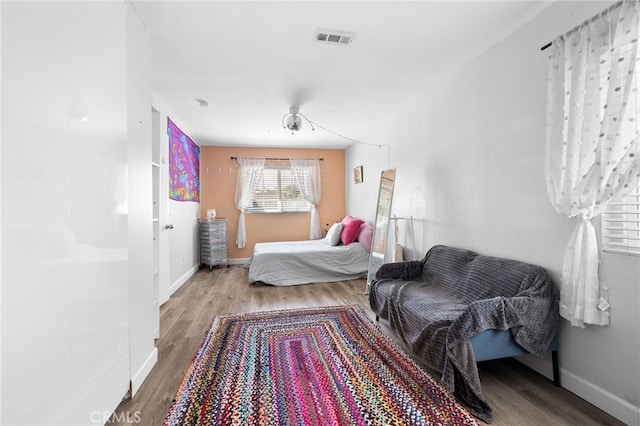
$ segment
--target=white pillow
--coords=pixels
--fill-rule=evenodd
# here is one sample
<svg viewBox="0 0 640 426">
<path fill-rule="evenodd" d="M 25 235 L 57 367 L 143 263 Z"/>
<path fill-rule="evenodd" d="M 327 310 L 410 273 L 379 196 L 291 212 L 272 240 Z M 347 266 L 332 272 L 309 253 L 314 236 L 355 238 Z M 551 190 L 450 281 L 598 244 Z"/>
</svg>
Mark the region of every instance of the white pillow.
<svg viewBox="0 0 640 426">
<path fill-rule="evenodd" d="M 333 246 L 337 246 L 340 241 L 343 225 L 343 224 L 339 222 L 333 224 L 328 231 L 326 236 L 324 240 L 328 245 Z"/>
</svg>

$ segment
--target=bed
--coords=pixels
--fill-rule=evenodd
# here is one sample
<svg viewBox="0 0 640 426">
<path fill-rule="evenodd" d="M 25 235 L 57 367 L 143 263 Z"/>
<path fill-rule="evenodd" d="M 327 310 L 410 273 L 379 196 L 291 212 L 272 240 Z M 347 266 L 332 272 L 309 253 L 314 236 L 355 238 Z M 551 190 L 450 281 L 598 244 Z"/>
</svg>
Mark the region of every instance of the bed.
<svg viewBox="0 0 640 426">
<path fill-rule="evenodd" d="M 368 269 L 369 253 L 360 242 L 356 241 L 349 244 L 330 246 L 324 239 L 314 240 L 259 243 L 255 244 L 253 256 L 249 263 L 249 283 L 260 282 L 277 286 L 287 286 L 323 282 L 330 282 L 354 279 L 365 277 Z"/>
</svg>

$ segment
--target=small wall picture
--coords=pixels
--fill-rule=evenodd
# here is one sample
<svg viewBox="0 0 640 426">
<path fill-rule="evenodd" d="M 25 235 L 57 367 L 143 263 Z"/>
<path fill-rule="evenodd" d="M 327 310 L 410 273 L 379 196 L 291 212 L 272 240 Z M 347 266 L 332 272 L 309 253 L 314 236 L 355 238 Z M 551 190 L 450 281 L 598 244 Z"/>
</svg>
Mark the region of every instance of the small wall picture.
<svg viewBox="0 0 640 426">
<path fill-rule="evenodd" d="M 354 168 L 354 181 L 356 184 L 364 182 L 363 181 L 363 166 L 361 165 Z"/>
</svg>

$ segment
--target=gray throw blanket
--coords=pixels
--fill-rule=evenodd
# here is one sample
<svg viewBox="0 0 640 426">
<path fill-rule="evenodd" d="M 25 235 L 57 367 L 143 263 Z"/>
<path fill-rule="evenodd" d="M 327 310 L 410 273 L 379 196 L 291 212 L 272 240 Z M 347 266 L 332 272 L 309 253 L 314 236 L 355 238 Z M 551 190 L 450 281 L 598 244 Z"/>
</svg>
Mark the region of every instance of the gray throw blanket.
<svg viewBox="0 0 640 426">
<path fill-rule="evenodd" d="M 517 343 L 532 354 L 543 356 L 555 334 L 559 320 L 558 309 L 558 291 L 545 270 L 541 267 L 513 260 L 479 255 L 473 251 L 443 246 L 433 246 L 423 260 L 385 264 L 378 271 L 370 291 L 370 304 L 373 311 L 382 318 L 388 320 L 391 327 L 417 358 L 431 368 L 441 372 L 441 382 L 477 417 L 489 423 L 492 419 L 492 410 L 483 395 L 473 351 L 469 339 L 487 329 L 509 330 Z"/>
</svg>

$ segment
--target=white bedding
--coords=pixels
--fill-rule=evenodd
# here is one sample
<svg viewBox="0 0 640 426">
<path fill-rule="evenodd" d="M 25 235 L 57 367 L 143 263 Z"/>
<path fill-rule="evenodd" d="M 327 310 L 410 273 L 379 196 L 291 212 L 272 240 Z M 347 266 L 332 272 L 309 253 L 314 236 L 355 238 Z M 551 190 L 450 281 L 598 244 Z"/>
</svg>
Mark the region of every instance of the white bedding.
<svg viewBox="0 0 640 426">
<path fill-rule="evenodd" d="M 253 256 L 250 263 L 249 272 L 249 283 L 260 281 L 269 284 L 279 286 L 286 286 L 322 282 L 328 282 L 360 278 L 365 276 L 368 269 L 369 254 L 358 241 L 348 245 L 329 246 L 324 239 L 316 240 L 280 242 L 259 243 L 255 244 Z"/>
</svg>

